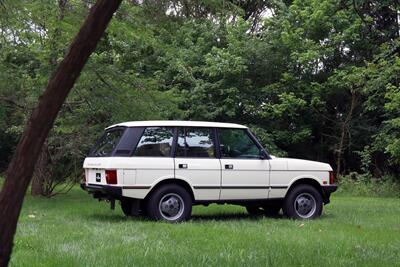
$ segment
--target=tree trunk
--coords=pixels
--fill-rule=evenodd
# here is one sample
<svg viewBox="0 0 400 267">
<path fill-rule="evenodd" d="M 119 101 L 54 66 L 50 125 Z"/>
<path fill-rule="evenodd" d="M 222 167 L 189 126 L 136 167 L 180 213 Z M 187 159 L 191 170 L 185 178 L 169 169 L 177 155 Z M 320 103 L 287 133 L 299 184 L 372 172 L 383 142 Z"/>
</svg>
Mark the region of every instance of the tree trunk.
<svg viewBox="0 0 400 267">
<path fill-rule="evenodd" d="M 42 186 L 43 182 L 42 176 L 34 175 L 32 179 L 31 190 L 31 195 L 35 197 L 42 196 L 43 194 Z"/>
<path fill-rule="evenodd" d="M 31 195 L 34 196 L 43 196 L 44 194 L 44 183 L 49 172 L 47 171 L 49 163 L 48 150 L 47 142 L 45 142 L 42 147 L 41 151 L 38 157 L 35 167 L 32 179 L 31 188 Z"/>
<path fill-rule="evenodd" d="M 342 166 L 343 154 L 347 148 L 348 147 L 350 147 L 351 143 L 345 144 L 347 135 L 350 135 L 350 126 L 354 111 L 358 104 L 358 94 L 357 90 L 353 89 L 351 89 L 351 104 L 349 112 L 346 117 L 344 121 L 342 122 L 340 139 L 337 150 L 337 160 L 336 173 L 336 177 L 340 176 L 342 172 Z"/>
<path fill-rule="evenodd" d="M 46 145 L 44 144 L 43 144 L 41 152 L 40 152 L 37 160 L 35 166 L 32 178 L 31 187 L 31 195 L 34 196 L 42 196 L 43 192 L 43 188 L 42 188 L 44 181 L 43 171 L 47 163 L 45 159 L 45 153 L 44 149 Z"/>
<path fill-rule="evenodd" d="M 36 163 L 32 179 L 31 188 L 31 196 L 43 196 L 45 192 L 44 186 L 46 178 L 48 166 L 48 146 L 46 141 L 45 141 Z M 63 20 L 65 16 L 65 8 L 68 0 L 58 0 L 58 5 L 59 13 L 57 17 L 56 27 L 52 36 L 50 40 L 50 57 L 49 61 L 50 69 L 54 70 L 57 66 L 58 51 L 57 42 L 61 35 L 61 30 L 60 25 Z"/>
<path fill-rule="evenodd" d="M 91 10 L 77 35 L 70 46 L 66 56 L 50 79 L 45 91 L 39 99 L 38 105 L 33 111 L 28 121 L 6 173 L 6 179 L 0 194 L 0 266 L 3 267 L 7 266 L 12 252 L 13 240 L 24 196 L 32 176 L 33 170 L 43 144 L 48 134 L 61 107 L 79 75 L 91 53 L 93 52 L 98 42 L 105 30 L 114 13 L 119 7 L 121 0 L 98 0 Z"/>
</svg>

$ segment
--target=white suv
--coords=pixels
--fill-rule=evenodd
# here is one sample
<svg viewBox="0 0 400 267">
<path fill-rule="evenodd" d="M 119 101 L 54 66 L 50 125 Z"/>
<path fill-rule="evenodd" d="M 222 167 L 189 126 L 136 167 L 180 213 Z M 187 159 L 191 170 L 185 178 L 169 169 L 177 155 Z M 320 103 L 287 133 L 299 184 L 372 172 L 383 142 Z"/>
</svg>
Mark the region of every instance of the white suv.
<svg viewBox="0 0 400 267">
<path fill-rule="evenodd" d="M 329 203 L 330 194 L 336 190 L 332 169 L 329 164 L 297 159 L 271 157 L 247 127 L 239 124 L 189 121 L 138 121 L 118 124 L 108 127 L 103 135 L 84 162 L 85 178 L 82 188 L 92 194 L 94 198 L 109 200 L 113 209 L 115 200 L 119 200 L 124 214 L 128 216 L 146 215 L 154 219 L 172 222 L 178 222 L 190 219 L 192 205 L 216 203 L 223 204 L 227 203 L 245 206 L 250 214 L 277 215 L 281 208 L 286 216 L 296 219 L 306 219 L 320 216 L 324 204 Z"/>
</svg>

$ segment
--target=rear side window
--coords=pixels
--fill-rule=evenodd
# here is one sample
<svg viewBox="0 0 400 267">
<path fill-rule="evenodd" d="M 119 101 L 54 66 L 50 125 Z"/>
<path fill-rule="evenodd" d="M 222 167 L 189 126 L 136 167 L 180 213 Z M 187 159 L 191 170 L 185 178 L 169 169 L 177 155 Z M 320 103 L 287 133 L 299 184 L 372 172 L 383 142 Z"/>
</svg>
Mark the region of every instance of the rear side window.
<svg viewBox="0 0 400 267">
<path fill-rule="evenodd" d="M 215 156 L 214 151 L 213 133 L 212 129 L 206 128 L 199 128 L 190 127 L 186 128 L 179 128 L 178 132 L 178 136 L 176 152 L 176 157 L 198 157 L 209 158 Z"/>
<path fill-rule="evenodd" d="M 246 130 L 240 129 L 218 129 L 221 151 L 221 157 L 226 158 L 260 158 L 260 149 L 250 137 Z"/>
<path fill-rule="evenodd" d="M 171 150 L 173 139 L 173 128 L 169 127 L 147 127 L 144 131 L 139 141 L 133 156 L 162 157 L 167 157 L 171 155 Z"/>
<path fill-rule="evenodd" d="M 97 157 L 106 157 L 111 156 L 112 152 L 119 142 L 125 130 L 126 129 L 113 129 L 115 130 L 106 131 L 105 133 L 98 142 L 93 150 L 91 151 L 90 156 Z"/>
</svg>

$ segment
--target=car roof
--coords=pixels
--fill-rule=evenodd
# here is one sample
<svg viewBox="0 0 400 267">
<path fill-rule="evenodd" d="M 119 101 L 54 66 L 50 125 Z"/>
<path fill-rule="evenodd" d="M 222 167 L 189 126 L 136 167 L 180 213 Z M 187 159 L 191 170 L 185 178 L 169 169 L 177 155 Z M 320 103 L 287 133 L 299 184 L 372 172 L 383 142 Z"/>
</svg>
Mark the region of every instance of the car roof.
<svg viewBox="0 0 400 267">
<path fill-rule="evenodd" d="M 199 127 L 205 127 L 226 128 L 236 128 L 245 129 L 249 128 L 243 125 L 231 123 L 212 122 L 200 121 L 173 121 L 163 120 L 165 121 L 159 120 L 161 121 L 134 121 L 126 122 L 115 124 L 106 128 L 107 129 L 120 126 L 125 127 L 140 127 L 163 126 L 176 126 Z"/>
</svg>

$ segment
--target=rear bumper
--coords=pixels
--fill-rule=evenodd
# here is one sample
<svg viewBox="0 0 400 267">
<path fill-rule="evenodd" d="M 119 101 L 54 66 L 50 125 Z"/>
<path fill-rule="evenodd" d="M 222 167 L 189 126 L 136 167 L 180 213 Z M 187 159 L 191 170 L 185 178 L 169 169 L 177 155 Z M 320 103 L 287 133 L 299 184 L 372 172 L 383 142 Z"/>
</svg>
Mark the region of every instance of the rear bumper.
<svg viewBox="0 0 400 267">
<path fill-rule="evenodd" d="M 118 186 L 101 185 L 87 184 L 83 183 L 80 185 L 82 189 L 93 195 L 94 198 L 99 199 L 109 199 L 107 200 L 116 199 L 121 199 L 122 197 L 122 188 Z"/>
<path fill-rule="evenodd" d="M 337 190 L 338 186 L 335 184 L 331 185 L 327 185 L 321 186 L 323 195 L 323 200 L 324 204 L 328 204 L 330 201 L 330 197 L 331 193 L 335 192 Z"/>
</svg>

